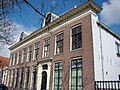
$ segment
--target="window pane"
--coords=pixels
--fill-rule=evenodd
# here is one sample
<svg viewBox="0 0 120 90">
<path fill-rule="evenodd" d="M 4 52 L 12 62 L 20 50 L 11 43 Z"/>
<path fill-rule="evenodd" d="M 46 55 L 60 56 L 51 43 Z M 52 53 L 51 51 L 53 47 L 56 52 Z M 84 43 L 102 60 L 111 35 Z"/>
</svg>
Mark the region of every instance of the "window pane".
<svg viewBox="0 0 120 90">
<path fill-rule="evenodd" d="M 76 77 L 72 77 L 71 81 L 71 85 L 76 85 Z"/>
<path fill-rule="evenodd" d="M 71 90 L 76 90 L 76 87 L 72 86 L 71 85 Z"/>
<path fill-rule="evenodd" d="M 55 75 L 54 73 L 55 76 L 53 77 L 58 77 L 58 71 L 55 71 Z"/>
<path fill-rule="evenodd" d="M 78 71 L 78 76 L 82 76 L 82 69 L 80 67 Z"/>
<path fill-rule="evenodd" d="M 54 83 L 56 85 L 58 85 L 58 80 L 59 79 L 55 78 Z"/>
<path fill-rule="evenodd" d="M 58 90 L 56 85 L 55 87 L 54 85 L 54 90 Z"/>
<path fill-rule="evenodd" d="M 76 76 L 76 68 L 75 68 L 71 70 L 72 74 L 72 76 Z"/>
<path fill-rule="evenodd" d="M 82 83 L 82 78 L 80 76 L 77 81 L 78 81 L 78 85 L 80 85 L 81 87 Z"/>
<path fill-rule="evenodd" d="M 59 77 L 62 77 L 62 70 L 60 70 L 59 73 Z"/>
<path fill-rule="evenodd" d="M 59 85 L 62 85 L 62 78 L 60 78 L 59 81 Z"/>
</svg>

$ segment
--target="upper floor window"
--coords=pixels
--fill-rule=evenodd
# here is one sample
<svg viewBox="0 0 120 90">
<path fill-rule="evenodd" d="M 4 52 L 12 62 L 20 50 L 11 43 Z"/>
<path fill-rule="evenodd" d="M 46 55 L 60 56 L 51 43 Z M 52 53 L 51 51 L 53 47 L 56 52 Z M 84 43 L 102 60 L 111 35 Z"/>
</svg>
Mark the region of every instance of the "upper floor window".
<svg viewBox="0 0 120 90">
<path fill-rule="evenodd" d="M 23 51 L 23 56 L 21 64 L 22 63 L 26 60 L 26 48 L 24 48 Z"/>
<path fill-rule="evenodd" d="M 21 61 L 21 53 L 22 55 L 21 51 L 19 51 L 18 56 L 18 65 Z"/>
<path fill-rule="evenodd" d="M 15 53 L 14 57 L 15 55 L 15 60 L 14 65 L 18 64 L 17 63 L 17 53 Z"/>
<path fill-rule="evenodd" d="M 71 90 L 82 90 L 82 63 L 81 59 L 75 59 L 71 61 Z"/>
<path fill-rule="evenodd" d="M 14 54 L 11 54 L 10 57 L 10 66 L 14 65 L 13 64 Z"/>
<path fill-rule="evenodd" d="M 32 46 L 31 44 L 28 48 L 28 60 L 29 62 L 32 58 Z"/>
<path fill-rule="evenodd" d="M 54 76 L 54 90 L 62 90 L 62 62 L 59 62 L 55 63 Z"/>
<path fill-rule="evenodd" d="M 44 57 L 49 57 L 49 53 L 50 45 L 50 39 L 48 38 L 44 40 Z"/>
<path fill-rule="evenodd" d="M 39 50 L 39 42 L 35 43 L 34 48 L 34 52 L 35 50 L 34 55 L 34 60 L 38 60 Z"/>
<path fill-rule="evenodd" d="M 120 43 L 119 45 L 116 41 L 115 45 L 116 43 L 116 52 L 119 57 L 120 55 Z"/>
<path fill-rule="evenodd" d="M 64 41 L 63 33 L 60 33 L 56 35 L 56 54 L 64 53 L 63 52 L 63 39 Z"/>
<path fill-rule="evenodd" d="M 82 47 L 82 36 L 81 29 L 81 25 L 77 26 L 73 28 L 72 28 L 71 32 L 72 44 L 72 50 L 77 49 Z"/>
</svg>

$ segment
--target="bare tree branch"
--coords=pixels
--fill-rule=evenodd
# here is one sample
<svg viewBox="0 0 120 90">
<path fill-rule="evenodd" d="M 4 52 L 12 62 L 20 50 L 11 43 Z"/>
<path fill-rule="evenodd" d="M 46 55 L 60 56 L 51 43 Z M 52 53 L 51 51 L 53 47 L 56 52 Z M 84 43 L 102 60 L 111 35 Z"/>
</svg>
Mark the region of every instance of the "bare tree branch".
<svg viewBox="0 0 120 90">
<path fill-rule="evenodd" d="M 26 0 L 23 1 L 27 3 L 25 4 L 27 4 L 32 8 L 39 14 L 44 17 L 46 16 L 44 15 L 37 10 L 31 3 Z"/>
</svg>

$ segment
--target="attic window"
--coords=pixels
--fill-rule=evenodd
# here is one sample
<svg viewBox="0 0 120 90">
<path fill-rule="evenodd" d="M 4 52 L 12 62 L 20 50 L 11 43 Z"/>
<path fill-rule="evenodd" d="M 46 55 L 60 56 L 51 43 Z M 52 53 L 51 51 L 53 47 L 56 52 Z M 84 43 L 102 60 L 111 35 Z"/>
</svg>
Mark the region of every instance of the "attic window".
<svg viewBox="0 0 120 90">
<path fill-rule="evenodd" d="M 49 24 L 51 21 L 51 13 L 49 13 L 46 17 L 45 21 L 45 25 Z"/>
</svg>

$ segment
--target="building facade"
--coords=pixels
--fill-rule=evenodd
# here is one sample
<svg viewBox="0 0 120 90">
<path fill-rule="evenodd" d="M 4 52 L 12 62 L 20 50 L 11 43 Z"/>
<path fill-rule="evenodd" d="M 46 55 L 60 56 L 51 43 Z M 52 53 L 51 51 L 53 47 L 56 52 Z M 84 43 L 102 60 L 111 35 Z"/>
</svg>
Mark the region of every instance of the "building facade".
<svg viewBox="0 0 120 90">
<path fill-rule="evenodd" d="M 14 45 L 10 47 L 11 52 L 9 70 L 8 68 L 7 80 L 6 85 L 12 89 L 15 90 L 71 90 L 95 90 L 95 81 L 100 80 L 104 81 L 105 80 L 119 80 L 120 78 L 120 36 L 117 35 L 113 32 L 105 25 L 98 20 L 97 12 L 98 13 L 103 9 L 91 0 L 90 0 L 85 3 L 67 12 L 61 16 L 51 22 L 47 23 L 45 26 L 26 37 Z"/>
</svg>

